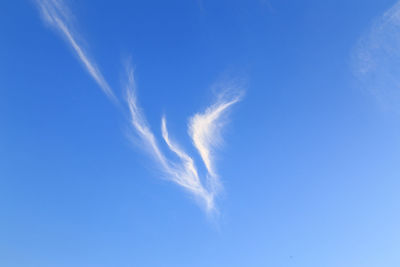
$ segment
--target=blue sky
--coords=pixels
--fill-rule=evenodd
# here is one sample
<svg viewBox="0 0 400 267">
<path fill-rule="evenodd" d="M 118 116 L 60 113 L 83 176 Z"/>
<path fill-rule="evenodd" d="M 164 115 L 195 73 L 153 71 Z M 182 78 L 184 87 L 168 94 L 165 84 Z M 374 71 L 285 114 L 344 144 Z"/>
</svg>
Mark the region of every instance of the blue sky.
<svg viewBox="0 0 400 267">
<path fill-rule="evenodd" d="M 333 266 L 400 267 L 399 163 L 400 148 L 400 4 L 392 0 L 335 0 L 161 1 L 97 1 L 14 0 L 0 2 L 0 211 L 0 267 L 96 266 L 281 266 L 328 267 Z M 167 136 L 161 130 L 161 120 L 165 115 Z M 205 155 L 210 155 L 211 168 Z M 43 10 L 50 12 L 46 20 Z M 76 41 L 76 47 L 66 33 Z"/>
</svg>

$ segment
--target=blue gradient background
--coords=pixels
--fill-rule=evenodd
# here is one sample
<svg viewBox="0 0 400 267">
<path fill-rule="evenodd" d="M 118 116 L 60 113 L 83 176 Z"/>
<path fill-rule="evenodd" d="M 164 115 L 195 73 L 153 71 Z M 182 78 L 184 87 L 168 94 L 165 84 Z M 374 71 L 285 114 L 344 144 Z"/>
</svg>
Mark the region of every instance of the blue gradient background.
<svg viewBox="0 0 400 267">
<path fill-rule="evenodd" d="M 225 189 L 218 202 L 220 213 L 218 220 L 209 220 L 188 194 L 174 184 L 159 179 L 151 161 L 127 139 L 127 117 L 112 105 L 85 70 L 71 49 L 60 36 L 44 25 L 32 1 L 0 1 L 0 267 L 210 266 L 269 266 L 336 267 L 341 266 L 400 267 L 400 175 L 400 116 L 382 109 L 373 97 L 358 87 L 351 72 L 350 61 L 352 50 L 358 39 L 370 26 L 373 20 L 394 4 L 394 0 L 210 1 L 69 1 L 81 35 L 109 83 L 120 97 L 122 61 L 130 55 L 135 66 L 139 100 L 155 133 L 159 136 L 160 116 L 166 112 L 171 134 L 199 160 L 186 133 L 187 117 L 206 107 L 213 100 L 212 83 L 232 77 L 246 81 L 246 98 L 233 109 L 231 121 L 224 134 L 226 143 L 219 154 L 218 167 Z"/>
</svg>

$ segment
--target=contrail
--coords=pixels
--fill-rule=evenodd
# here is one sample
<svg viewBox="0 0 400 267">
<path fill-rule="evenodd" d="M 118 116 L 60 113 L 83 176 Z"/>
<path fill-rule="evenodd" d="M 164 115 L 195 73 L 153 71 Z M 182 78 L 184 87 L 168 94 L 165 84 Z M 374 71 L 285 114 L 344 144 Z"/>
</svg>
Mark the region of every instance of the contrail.
<svg viewBox="0 0 400 267">
<path fill-rule="evenodd" d="M 89 58 L 87 54 L 84 50 L 81 44 L 78 43 L 76 35 L 74 30 L 72 26 L 72 16 L 68 8 L 62 0 L 36 0 L 37 5 L 41 12 L 43 20 L 49 25 L 54 28 L 61 33 L 68 43 L 69 43 L 76 53 L 81 61 L 84 65 L 86 69 L 103 91 L 112 101 L 116 101 L 116 98 L 112 90 L 104 78 L 94 61 Z"/>
</svg>

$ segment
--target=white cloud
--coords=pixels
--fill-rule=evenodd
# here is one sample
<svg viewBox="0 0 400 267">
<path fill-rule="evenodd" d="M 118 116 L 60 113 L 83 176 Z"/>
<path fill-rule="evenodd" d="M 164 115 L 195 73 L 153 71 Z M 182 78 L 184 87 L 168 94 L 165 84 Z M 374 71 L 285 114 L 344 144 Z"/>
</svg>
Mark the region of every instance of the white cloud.
<svg viewBox="0 0 400 267">
<path fill-rule="evenodd" d="M 385 108 L 400 112 L 400 20 L 400 2 L 398 2 L 388 10 L 381 16 L 374 21 L 370 29 L 361 37 L 356 46 L 352 55 L 352 64 L 353 70 L 363 89 L 364 88 L 374 95 L 382 106 Z"/>
<path fill-rule="evenodd" d="M 162 117 L 161 124 L 161 128 L 162 136 L 168 148 L 176 155 L 179 160 L 177 162 L 167 158 L 160 148 L 142 113 L 137 104 L 133 69 L 128 64 L 127 71 L 127 82 L 126 86 L 127 96 L 127 101 L 130 111 L 131 119 L 131 123 L 141 142 L 140 143 L 150 153 L 157 164 L 158 168 L 162 170 L 167 178 L 181 186 L 202 201 L 207 211 L 211 211 L 215 210 L 215 196 L 218 194 L 220 185 L 219 178 L 215 170 L 214 153 L 215 148 L 221 140 L 220 132 L 225 123 L 224 116 L 229 108 L 241 99 L 242 93 L 236 90 L 226 90 L 225 93 L 219 95 L 218 100 L 204 112 L 195 114 L 189 121 L 188 130 L 194 145 L 199 152 L 207 171 L 206 177 L 202 180 L 199 176 L 199 173 L 194 161 L 182 148 L 171 139 L 167 129 L 167 122 L 165 116 Z"/>
<path fill-rule="evenodd" d="M 214 192 L 208 190 L 202 183 L 200 179 L 195 165 L 193 159 L 189 156 L 182 150 L 175 143 L 170 140 L 167 130 L 165 117 L 163 117 L 162 122 L 162 133 L 164 140 L 168 146 L 170 150 L 174 152 L 180 159 L 180 163 L 173 167 L 174 171 L 172 172 L 173 176 L 175 182 L 192 192 L 194 195 L 199 196 L 204 200 L 205 206 L 208 211 L 212 211 L 215 207 L 214 198 Z"/>
<path fill-rule="evenodd" d="M 220 100 L 205 110 L 205 112 L 196 114 L 189 120 L 189 134 L 191 137 L 194 145 L 197 149 L 210 175 L 216 176 L 216 173 L 213 160 L 213 149 L 217 146 L 221 139 L 220 136 L 220 131 L 224 123 L 221 119 L 223 114 L 234 104 L 240 100 L 240 95 L 236 95 L 230 98 L 220 96 Z"/>
<path fill-rule="evenodd" d="M 215 148 L 222 142 L 221 131 L 226 122 L 226 116 L 227 112 L 231 106 L 241 100 L 243 92 L 235 88 L 230 88 L 219 95 L 217 101 L 203 112 L 201 113 L 197 113 L 189 119 L 188 132 L 194 145 L 198 151 L 208 172 L 207 179 L 209 189 L 215 194 L 217 194 L 221 186 L 215 166 Z"/>
<path fill-rule="evenodd" d="M 140 143 L 152 156 L 160 170 L 164 172 L 166 178 L 178 184 L 198 198 L 202 200 L 205 205 L 207 211 L 211 211 L 215 208 L 214 197 L 213 193 L 208 191 L 203 185 L 200 179 L 192 158 L 187 155 L 181 148 L 170 139 L 167 128 L 165 116 L 162 119 L 161 129 L 163 138 L 169 149 L 177 155 L 180 161 L 177 163 L 168 159 L 161 150 L 140 109 L 137 103 L 135 89 L 135 85 L 133 69 L 129 66 L 127 66 L 127 84 L 124 86 L 127 93 L 127 102 L 129 107 L 131 118 L 131 123 L 141 142 Z"/>
<path fill-rule="evenodd" d="M 162 171 L 165 178 L 179 185 L 192 194 L 205 208 L 207 212 L 216 211 L 215 200 L 219 186 L 219 178 L 215 171 L 214 152 L 215 147 L 221 140 L 220 132 L 224 123 L 223 116 L 232 105 L 240 100 L 242 94 L 228 94 L 237 90 L 226 90 L 225 93 L 219 95 L 218 100 L 204 112 L 195 114 L 190 120 L 188 130 L 195 146 L 199 152 L 207 170 L 205 179 L 201 179 L 193 158 L 188 155 L 180 146 L 170 138 L 167 128 L 167 122 L 165 116 L 161 119 L 161 130 L 163 139 L 168 147 L 178 158 L 170 159 L 164 154 L 148 124 L 144 115 L 138 104 L 136 93 L 136 88 L 133 68 L 127 63 L 126 72 L 127 79 L 125 84 L 126 98 L 130 116 L 130 122 L 141 147 L 145 149 L 152 157 L 158 169 Z M 94 62 L 87 54 L 77 40 L 77 35 L 73 29 L 71 21 L 72 15 L 62 0 L 35 0 L 41 12 L 44 21 L 61 33 L 74 50 L 89 73 L 101 88 L 112 101 L 117 101 L 115 95 Z"/>
<path fill-rule="evenodd" d="M 36 0 L 37 5 L 41 12 L 43 20 L 49 25 L 56 29 L 57 31 L 61 33 L 66 40 L 71 46 L 74 50 L 86 69 L 107 96 L 114 101 L 117 101 L 112 90 L 106 81 L 98 68 L 93 60 L 89 58 L 82 45 L 78 41 L 77 35 L 74 30 L 72 26 L 72 16 L 68 8 L 62 0 Z"/>
</svg>

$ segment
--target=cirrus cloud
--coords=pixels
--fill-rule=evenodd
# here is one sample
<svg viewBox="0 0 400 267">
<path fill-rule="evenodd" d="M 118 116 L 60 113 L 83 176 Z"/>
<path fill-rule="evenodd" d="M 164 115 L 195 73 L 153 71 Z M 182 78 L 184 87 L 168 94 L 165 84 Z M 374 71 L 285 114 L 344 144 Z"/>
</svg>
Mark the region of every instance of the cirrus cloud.
<svg viewBox="0 0 400 267">
<path fill-rule="evenodd" d="M 384 108 L 400 112 L 400 70 L 398 67 L 400 63 L 400 1 L 399 1 L 373 22 L 371 26 L 365 34 L 361 36 L 352 54 L 352 65 L 354 73 L 362 87 L 375 96 L 378 101 Z"/>
<path fill-rule="evenodd" d="M 225 89 L 217 98 L 216 102 L 207 108 L 203 112 L 197 113 L 189 119 L 188 132 L 202 160 L 206 170 L 205 177 L 200 177 L 194 158 L 186 153 L 176 141 L 171 138 L 167 128 L 167 121 L 164 115 L 161 120 L 161 132 L 163 140 L 168 149 L 177 156 L 172 159 L 166 156 L 153 133 L 137 100 L 136 87 L 133 68 L 127 63 L 125 71 L 126 79 L 124 87 L 126 93 L 125 100 L 129 112 L 131 129 L 139 142 L 140 147 L 147 151 L 155 163 L 154 167 L 162 171 L 165 178 L 179 185 L 198 199 L 207 212 L 216 211 L 215 198 L 219 192 L 220 184 L 219 177 L 216 172 L 214 155 L 216 147 L 221 141 L 221 130 L 225 122 L 224 118 L 230 108 L 241 99 L 242 91 L 238 89 Z M 72 48 L 87 71 L 111 101 L 119 103 L 114 93 L 93 59 L 88 56 L 87 50 L 83 47 L 80 36 L 73 25 L 72 13 L 62 0 L 35 0 L 44 21 L 53 28 L 57 30 Z"/>
</svg>

